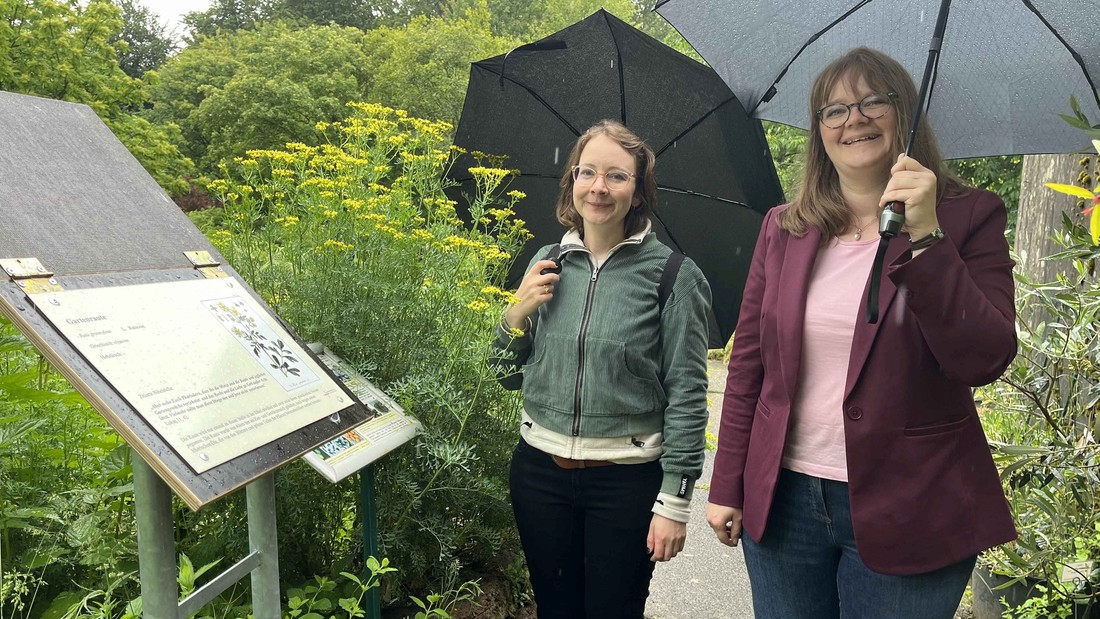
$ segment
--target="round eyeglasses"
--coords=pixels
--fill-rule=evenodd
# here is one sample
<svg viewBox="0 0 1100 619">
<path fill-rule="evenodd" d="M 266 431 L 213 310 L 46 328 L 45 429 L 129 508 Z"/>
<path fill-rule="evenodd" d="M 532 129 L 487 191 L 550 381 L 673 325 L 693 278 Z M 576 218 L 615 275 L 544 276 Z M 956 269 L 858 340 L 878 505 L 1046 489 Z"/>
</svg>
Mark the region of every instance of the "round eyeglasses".
<svg viewBox="0 0 1100 619">
<path fill-rule="evenodd" d="M 624 188 L 635 175 L 624 171 L 616 170 L 601 173 L 590 167 L 578 165 L 572 168 L 572 176 L 575 182 L 579 186 L 588 186 L 595 182 L 597 177 L 602 176 L 607 187 L 614 190 Z"/>
<path fill-rule="evenodd" d="M 840 128 L 848 121 L 852 108 L 856 107 L 863 116 L 869 119 L 877 119 L 886 114 L 892 104 L 892 100 L 896 97 L 896 93 L 890 92 L 885 94 L 873 93 L 868 95 L 859 101 L 851 104 L 834 104 L 825 106 L 817 110 L 817 116 L 820 122 L 829 128 Z"/>
</svg>

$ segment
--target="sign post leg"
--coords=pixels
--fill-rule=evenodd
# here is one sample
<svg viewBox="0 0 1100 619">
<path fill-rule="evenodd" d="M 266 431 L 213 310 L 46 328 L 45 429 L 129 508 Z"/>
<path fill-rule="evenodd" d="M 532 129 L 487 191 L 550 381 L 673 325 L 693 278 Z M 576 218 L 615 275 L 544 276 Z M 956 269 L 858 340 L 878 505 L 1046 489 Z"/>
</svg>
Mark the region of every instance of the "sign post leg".
<svg viewBox="0 0 1100 619">
<path fill-rule="evenodd" d="M 364 562 L 368 558 L 373 556 L 380 561 L 378 555 L 378 536 L 377 513 L 374 494 L 375 476 L 375 465 L 371 464 L 359 471 L 360 487 L 360 505 L 364 551 Z M 381 618 L 379 587 L 374 587 L 367 592 L 364 600 L 367 613 L 366 619 L 377 619 Z M 364 567 L 364 580 L 370 576 L 369 571 Z"/>
<path fill-rule="evenodd" d="M 257 619 L 280 619 L 281 614 L 280 597 L 278 552 L 274 479 L 273 473 L 268 473 L 248 484 L 246 490 L 250 549 L 254 552 L 259 552 L 261 557 L 260 565 L 251 572 L 253 615 Z"/>
<path fill-rule="evenodd" d="M 178 593 L 176 555 L 174 544 L 174 525 L 172 509 L 172 496 L 168 487 L 139 455 L 131 454 L 134 482 L 134 494 L 138 541 L 139 569 L 142 597 L 143 616 L 148 619 L 178 619 Z"/>
</svg>

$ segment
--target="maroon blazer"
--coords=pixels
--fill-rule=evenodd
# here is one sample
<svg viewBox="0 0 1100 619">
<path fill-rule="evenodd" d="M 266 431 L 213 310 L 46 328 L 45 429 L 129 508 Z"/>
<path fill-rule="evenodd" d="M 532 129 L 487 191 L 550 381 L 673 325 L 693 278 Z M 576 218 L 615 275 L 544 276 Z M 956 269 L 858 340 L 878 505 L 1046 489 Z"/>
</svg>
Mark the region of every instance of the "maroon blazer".
<svg viewBox="0 0 1100 619">
<path fill-rule="evenodd" d="M 912 260 L 906 234 L 889 242 L 879 299 L 880 317 L 876 324 L 866 323 L 866 290 L 859 310 L 850 357 L 843 402 L 849 493 L 857 548 L 864 563 L 875 572 L 900 575 L 929 572 L 1015 538 L 1015 529 L 973 401 L 971 388 L 997 380 L 1016 354 L 1013 266 L 1004 234 L 1007 216 L 1003 202 L 993 193 L 974 189 L 959 197 L 943 199 L 936 209 L 945 238 Z M 778 207 L 765 217 L 749 273 L 732 350 L 709 502 L 743 508 L 743 530 L 757 542 L 764 536 L 786 440 L 801 362 L 802 334 L 808 285 L 822 236 L 816 229 L 799 238 L 777 227 Z"/>
</svg>

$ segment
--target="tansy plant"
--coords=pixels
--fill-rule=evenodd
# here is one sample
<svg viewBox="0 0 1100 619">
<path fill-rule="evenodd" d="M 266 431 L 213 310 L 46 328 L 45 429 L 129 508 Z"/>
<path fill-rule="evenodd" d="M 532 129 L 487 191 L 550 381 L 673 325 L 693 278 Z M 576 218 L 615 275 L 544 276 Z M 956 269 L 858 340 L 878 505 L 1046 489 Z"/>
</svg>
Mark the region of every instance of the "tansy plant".
<svg viewBox="0 0 1100 619">
<path fill-rule="evenodd" d="M 507 497 L 507 465 L 519 422 L 517 397 L 501 390 L 486 367 L 487 346 L 507 304 L 515 300 L 502 283 L 515 256 L 530 236 L 513 210 L 524 195 L 507 187 L 515 172 L 497 167 L 471 168 L 478 193 L 469 198 L 470 225 L 458 219 L 455 202 L 444 193 L 446 173 L 459 150 L 449 144 L 450 125 L 415 118 L 381 105 L 354 103 L 351 117 L 339 123 L 320 123 L 321 146 L 290 143 L 282 150 L 255 151 L 223 167 L 223 176 L 208 185 L 224 204 L 224 211 L 197 217 L 214 243 L 233 266 L 305 340 L 323 342 L 389 392 L 426 427 L 417 443 L 390 454 L 377 465 L 376 483 L 381 551 L 401 569 L 393 584 L 383 586 L 383 597 L 422 593 L 441 577 L 440 566 L 486 564 L 518 548 Z M 319 575 L 358 556 L 353 486 L 330 486 L 317 475 L 287 470 L 282 476 L 299 484 L 285 499 L 288 518 L 280 514 L 280 547 L 298 547 L 309 559 L 308 569 Z"/>
</svg>

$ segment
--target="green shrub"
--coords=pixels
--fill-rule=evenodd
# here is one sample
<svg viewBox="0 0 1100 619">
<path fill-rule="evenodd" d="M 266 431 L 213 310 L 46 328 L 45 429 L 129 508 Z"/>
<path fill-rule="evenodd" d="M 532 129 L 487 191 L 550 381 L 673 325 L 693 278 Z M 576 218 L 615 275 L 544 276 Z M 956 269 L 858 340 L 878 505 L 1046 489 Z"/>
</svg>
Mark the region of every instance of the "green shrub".
<svg viewBox="0 0 1100 619">
<path fill-rule="evenodd" d="M 318 125 L 328 142 L 319 147 L 288 143 L 286 151 L 256 151 L 224 168 L 226 177 L 212 181 L 209 188 L 223 199 L 226 208 L 221 218 L 203 214 L 202 221 L 222 223 L 207 228 L 208 235 L 234 267 L 305 340 L 323 342 L 390 393 L 425 426 L 424 436 L 376 465 L 381 551 L 401 570 L 386 595 L 430 590 L 453 560 L 465 565 L 489 563 L 505 546 L 514 552 L 517 542 L 507 497 L 507 464 L 518 426 L 518 398 L 500 389 L 486 366 L 486 349 L 494 327 L 511 296 L 499 288 L 514 255 L 528 235 L 511 210 L 522 194 L 503 191 L 511 171 L 475 167 L 479 195 L 471 198 L 472 229 L 459 220 L 441 180 L 455 153 L 447 144 L 448 125 L 408 117 L 405 113 L 373 104 L 352 104 L 353 115 L 344 123 Z M 280 547 L 304 573 L 283 575 L 292 579 L 349 568 L 360 553 L 354 482 L 332 485 L 303 467 L 290 467 L 278 476 Z M 234 520 L 244 519 L 241 505 L 233 505 Z"/>
</svg>

